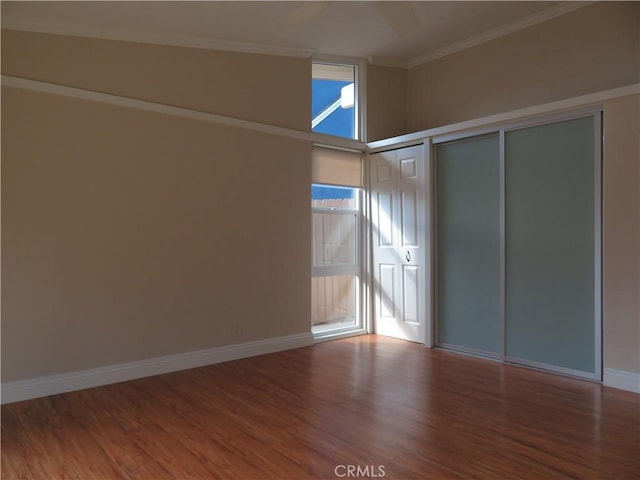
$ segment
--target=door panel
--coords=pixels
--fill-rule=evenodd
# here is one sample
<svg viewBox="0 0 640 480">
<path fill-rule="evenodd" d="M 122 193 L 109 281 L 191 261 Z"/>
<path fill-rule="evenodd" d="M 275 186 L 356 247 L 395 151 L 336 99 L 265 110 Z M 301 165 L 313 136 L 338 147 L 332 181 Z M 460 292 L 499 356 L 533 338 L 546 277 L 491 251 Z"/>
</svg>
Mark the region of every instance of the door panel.
<svg viewBox="0 0 640 480">
<path fill-rule="evenodd" d="M 382 161 L 376 164 L 376 170 L 377 176 L 375 182 L 379 185 L 386 183 L 393 184 L 394 177 L 393 172 L 393 165 L 387 161 Z M 383 154 L 382 158 L 386 158 Z"/>
<path fill-rule="evenodd" d="M 509 357 L 595 374 L 594 290 L 595 286 L 594 247 L 595 243 L 594 204 L 594 117 L 587 117 L 513 131 L 505 133 L 506 173 L 506 350 Z"/>
<path fill-rule="evenodd" d="M 437 315 L 437 344 L 492 354 L 501 354 L 502 348 L 500 305 L 500 210 L 499 139 L 498 134 L 439 145 L 437 149 L 437 210 L 438 214 L 437 241 L 438 276 Z"/>
<path fill-rule="evenodd" d="M 397 243 L 399 235 L 396 223 L 397 211 L 397 195 L 395 188 L 397 181 L 397 170 L 394 152 L 385 152 L 372 156 L 371 166 L 373 173 L 372 183 L 376 187 L 372 189 L 373 235 L 373 247 L 375 280 L 374 285 L 375 304 L 374 313 L 374 325 L 376 333 L 392 335 L 400 321 L 402 308 L 397 302 L 399 283 Z"/>
<path fill-rule="evenodd" d="M 420 299 L 419 267 L 412 265 L 402 265 L 403 279 L 402 285 L 403 293 L 404 321 L 416 325 L 420 324 L 420 313 L 419 309 Z"/>
<path fill-rule="evenodd" d="M 379 264 L 379 295 L 377 296 L 379 303 L 379 316 L 382 318 L 395 321 L 396 317 L 396 311 L 394 299 L 396 288 L 396 270 L 395 265 L 383 264 Z"/>
<path fill-rule="evenodd" d="M 394 218 L 393 209 L 393 194 L 385 192 L 374 192 L 375 201 L 373 202 L 375 207 L 374 216 L 376 220 L 376 226 L 375 230 L 376 244 L 380 247 L 394 247 L 394 233 L 393 222 Z"/>
<path fill-rule="evenodd" d="M 371 155 L 372 180 L 373 244 L 375 302 L 374 321 L 376 333 L 423 343 L 425 328 L 425 303 L 426 291 L 421 291 L 425 286 L 425 227 L 426 221 L 424 148 L 417 146 Z"/>
<path fill-rule="evenodd" d="M 403 191 L 401 194 L 401 206 L 400 211 L 401 215 L 402 235 L 401 243 L 402 247 L 418 247 L 418 223 L 417 212 L 418 208 L 417 201 L 417 196 L 416 192 L 411 192 Z"/>
</svg>

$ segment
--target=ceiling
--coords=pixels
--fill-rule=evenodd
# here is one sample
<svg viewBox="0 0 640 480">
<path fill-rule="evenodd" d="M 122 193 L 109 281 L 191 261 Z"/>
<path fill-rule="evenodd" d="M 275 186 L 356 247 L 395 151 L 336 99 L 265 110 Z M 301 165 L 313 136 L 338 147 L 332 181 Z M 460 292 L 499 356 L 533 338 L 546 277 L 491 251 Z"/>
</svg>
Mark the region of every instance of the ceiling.
<svg viewBox="0 0 640 480">
<path fill-rule="evenodd" d="M 61 2 L 1 1 L 2 27 L 6 28 L 138 41 L 246 51 L 300 55 L 336 55 L 368 59 L 374 63 L 403 66 L 412 66 L 557 16 L 585 5 L 590 2 L 512 1 L 487 2 L 483 1 L 353 2 L 332 1 L 322 2 L 270 1 L 141 1 L 79 1 Z"/>
</svg>

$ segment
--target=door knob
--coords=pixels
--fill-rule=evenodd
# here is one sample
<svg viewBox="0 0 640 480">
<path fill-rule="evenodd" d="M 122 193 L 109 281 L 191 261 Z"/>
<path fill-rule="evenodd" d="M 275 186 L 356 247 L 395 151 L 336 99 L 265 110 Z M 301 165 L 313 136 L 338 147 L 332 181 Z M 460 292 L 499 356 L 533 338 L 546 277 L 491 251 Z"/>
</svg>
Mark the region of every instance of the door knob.
<svg viewBox="0 0 640 480">
<path fill-rule="evenodd" d="M 405 257 L 408 263 L 409 262 L 411 261 L 411 255 L 409 250 L 407 250 Z"/>
</svg>

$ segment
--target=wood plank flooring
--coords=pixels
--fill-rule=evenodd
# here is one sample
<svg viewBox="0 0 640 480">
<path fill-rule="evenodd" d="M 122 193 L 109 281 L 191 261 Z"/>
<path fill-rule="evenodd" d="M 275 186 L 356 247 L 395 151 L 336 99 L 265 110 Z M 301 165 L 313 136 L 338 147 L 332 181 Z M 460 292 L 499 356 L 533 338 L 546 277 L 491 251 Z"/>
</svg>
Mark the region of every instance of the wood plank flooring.
<svg viewBox="0 0 640 480">
<path fill-rule="evenodd" d="M 372 335 L 318 344 L 305 348 L 2 406 L 1 479 L 264 479 L 384 478 L 389 479 L 640 479 L 640 395 L 603 387 L 598 384 L 425 348 L 413 343 Z"/>
</svg>

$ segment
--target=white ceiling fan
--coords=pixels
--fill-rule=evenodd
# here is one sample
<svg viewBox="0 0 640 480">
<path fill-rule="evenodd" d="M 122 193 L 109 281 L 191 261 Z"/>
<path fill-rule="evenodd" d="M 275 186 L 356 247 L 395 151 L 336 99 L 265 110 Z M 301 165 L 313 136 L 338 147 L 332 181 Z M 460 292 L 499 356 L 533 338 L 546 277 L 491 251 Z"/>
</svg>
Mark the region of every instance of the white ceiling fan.
<svg viewBox="0 0 640 480">
<path fill-rule="evenodd" d="M 377 1 L 373 2 L 367 2 L 367 6 L 373 6 L 381 17 L 396 34 L 400 37 L 410 34 L 420 28 L 420 22 L 413 9 L 410 1 Z M 296 26 L 309 21 L 327 8 L 331 8 L 331 1 L 306 1 L 301 3 L 280 20 L 279 24 L 285 26 Z"/>
</svg>

